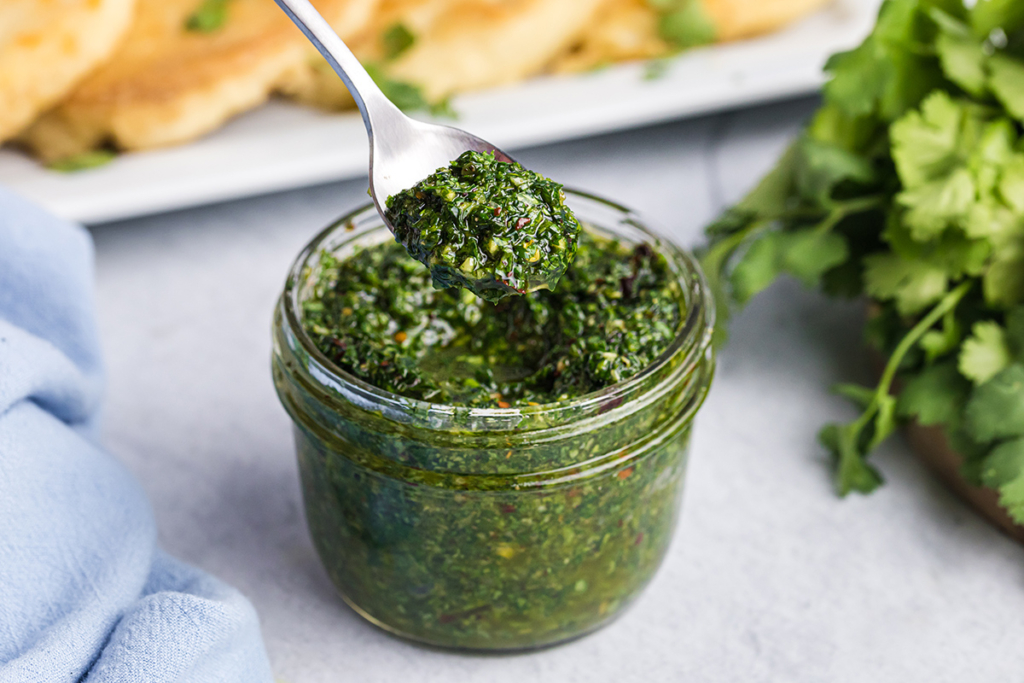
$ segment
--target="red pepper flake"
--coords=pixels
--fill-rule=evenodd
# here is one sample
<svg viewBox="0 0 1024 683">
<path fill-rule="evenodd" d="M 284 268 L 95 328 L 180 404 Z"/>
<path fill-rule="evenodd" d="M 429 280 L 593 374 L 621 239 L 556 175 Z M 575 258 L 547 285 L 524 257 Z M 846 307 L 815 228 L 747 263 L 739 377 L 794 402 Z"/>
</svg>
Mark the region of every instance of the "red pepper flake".
<svg viewBox="0 0 1024 683">
<path fill-rule="evenodd" d="M 644 538 L 644 532 L 639 532 L 635 540 L 634 545 L 637 546 L 641 544 Z"/>
<path fill-rule="evenodd" d="M 500 206 L 495 206 L 493 210 L 493 215 L 496 217 L 500 216 L 502 212 L 502 207 Z"/>
<path fill-rule="evenodd" d="M 528 217 L 520 217 L 517 221 L 515 227 L 516 230 L 519 230 L 528 225 L 532 222 L 532 219 Z"/>
<path fill-rule="evenodd" d="M 504 401 L 498 401 L 498 407 L 504 409 L 510 408 L 511 407 L 509 403 Z"/>
<path fill-rule="evenodd" d="M 602 405 L 599 411 L 602 414 L 611 410 L 617 407 L 623 403 L 623 399 L 620 395 L 609 400 Z"/>
<path fill-rule="evenodd" d="M 615 475 L 620 480 L 624 480 L 630 476 L 633 472 L 634 467 L 629 467 L 623 470 L 622 470 Z"/>
<path fill-rule="evenodd" d="M 481 616 L 491 609 L 491 605 L 482 605 L 476 608 L 470 609 L 460 612 L 443 614 L 439 615 L 438 620 L 439 624 L 448 624 L 463 620 L 476 618 Z"/>
<path fill-rule="evenodd" d="M 516 506 L 512 504 L 502 504 L 498 506 L 502 513 L 509 514 L 516 512 Z"/>
</svg>

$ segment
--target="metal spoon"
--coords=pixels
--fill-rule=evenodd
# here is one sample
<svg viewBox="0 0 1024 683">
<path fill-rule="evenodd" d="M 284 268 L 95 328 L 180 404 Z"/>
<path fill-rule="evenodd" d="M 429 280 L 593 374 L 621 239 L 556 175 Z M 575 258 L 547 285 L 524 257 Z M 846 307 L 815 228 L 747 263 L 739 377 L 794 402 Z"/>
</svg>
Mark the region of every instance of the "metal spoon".
<svg viewBox="0 0 1024 683">
<path fill-rule="evenodd" d="M 492 152 L 499 161 L 513 162 L 512 158 L 487 141 L 456 128 L 417 121 L 406 116 L 386 97 L 350 50 L 308 0 L 275 0 L 278 4 L 314 45 L 344 82 L 359 108 L 368 133 L 370 152 L 369 176 L 370 193 L 378 211 L 391 231 L 395 229 L 385 218 L 385 203 L 387 198 L 413 186 L 466 151 Z"/>
</svg>

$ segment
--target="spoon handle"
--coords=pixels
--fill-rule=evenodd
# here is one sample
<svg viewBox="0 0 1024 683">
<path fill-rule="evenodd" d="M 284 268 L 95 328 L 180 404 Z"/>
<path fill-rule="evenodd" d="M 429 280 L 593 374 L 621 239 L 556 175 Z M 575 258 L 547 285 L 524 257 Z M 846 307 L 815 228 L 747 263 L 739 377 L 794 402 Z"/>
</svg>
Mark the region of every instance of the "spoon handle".
<svg viewBox="0 0 1024 683">
<path fill-rule="evenodd" d="M 372 140 L 374 119 L 378 121 L 385 117 L 404 116 L 383 93 L 348 47 L 308 0 L 274 0 L 314 45 L 344 82 L 359 108 L 368 133 Z"/>
</svg>

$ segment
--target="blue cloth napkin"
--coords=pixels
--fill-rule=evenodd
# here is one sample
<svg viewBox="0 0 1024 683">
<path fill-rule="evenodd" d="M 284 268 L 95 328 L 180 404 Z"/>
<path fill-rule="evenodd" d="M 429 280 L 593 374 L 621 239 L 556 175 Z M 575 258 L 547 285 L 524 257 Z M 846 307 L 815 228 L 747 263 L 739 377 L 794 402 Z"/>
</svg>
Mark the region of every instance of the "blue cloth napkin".
<svg viewBox="0 0 1024 683">
<path fill-rule="evenodd" d="M 0 683 L 33 681 L 102 683 L 183 681 L 260 683 L 272 681 L 255 610 L 237 591 L 196 569 L 175 560 L 158 549 L 153 514 L 142 489 L 125 468 L 102 449 L 97 440 L 96 417 L 101 404 L 102 370 L 92 300 L 92 243 L 86 230 L 59 220 L 0 188 Z"/>
</svg>

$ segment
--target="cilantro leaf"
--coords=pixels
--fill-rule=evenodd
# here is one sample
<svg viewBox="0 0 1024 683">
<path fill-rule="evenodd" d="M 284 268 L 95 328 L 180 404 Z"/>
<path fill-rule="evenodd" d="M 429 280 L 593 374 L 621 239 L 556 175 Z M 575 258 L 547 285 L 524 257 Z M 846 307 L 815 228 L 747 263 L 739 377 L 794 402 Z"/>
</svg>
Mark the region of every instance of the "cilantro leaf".
<svg viewBox="0 0 1024 683">
<path fill-rule="evenodd" d="M 920 100 L 942 82 L 942 74 L 936 59 L 922 54 L 918 47 L 922 38 L 921 27 L 927 20 L 927 10 L 929 3 L 922 0 L 890 0 L 882 4 L 875 29 L 862 44 L 853 50 L 833 55 L 828 61 L 825 68 L 833 77 L 825 86 L 824 91 L 826 101 L 836 104 L 852 116 L 879 115 L 883 120 L 892 121 L 919 104 Z"/>
<path fill-rule="evenodd" d="M 999 488 L 1000 498 L 1000 504 L 1005 508 L 1012 519 L 1018 524 L 1024 524 L 1024 477 L 1019 477 Z"/>
<path fill-rule="evenodd" d="M 848 258 L 848 248 L 845 239 L 835 232 L 823 232 L 817 229 L 809 229 L 786 234 L 782 252 L 782 266 L 785 271 L 793 275 L 809 288 L 815 286 L 820 282 L 822 275 Z"/>
<path fill-rule="evenodd" d="M 785 152 L 776 165 L 736 206 L 736 210 L 765 218 L 776 218 L 793 206 L 792 194 L 795 183 L 797 156 L 796 143 Z"/>
<path fill-rule="evenodd" d="M 919 111 L 912 111 L 893 123 L 890 129 L 892 144 L 892 154 L 901 181 L 906 188 L 916 188 L 949 173 L 960 160 L 957 153 L 964 114 L 963 107 L 954 102 L 945 92 L 937 91 L 924 100 Z"/>
<path fill-rule="evenodd" d="M 1012 361 L 1012 354 L 1005 331 L 999 324 L 992 321 L 975 322 L 971 335 L 963 343 L 959 357 L 959 370 L 962 375 L 973 381 L 975 385 L 983 384 L 1009 366 Z"/>
<path fill-rule="evenodd" d="M 975 388 L 964 410 L 965 425 L 974 439 L 981 443 L 987 443 L 997 439 L 1024 436 L 1024 365 L 1014 363 L 987 382 Z"/>
<path fill-rule="evenodd" d="M 992 488 L 997 488 L 1014 480 L 1024 474 L 1024 437 L 1004 442 L 996 446 L 985 459 L 981 472 L 981 479 L 983 484 Z"/>
<path fill-rule="evenodd" d="M 1024 64 L 1018 61 L 1003 55 L 993 55 L 989 61 L 989 86 L 996 97 L 1011 115 L 1019 121 L 1024 121 Z"/>
<path fill-rule="evenodd" d="M 1000 29 L 1009 33 L 1024 26 L 1024 6 L 1017 0 L 978 0 L 970 12 L 970 21 L 976 35 L 982 38 L 987 38 L 993 30 Z"/>
<path fill-rule="evenodd" d="M 997 251 L 982 278 L 983 290 L 986 302 L 991 306 L 999 308 L 1006 308 L 1024 302 L 1024 244 L 1017 242 L 1003 247 Z"/>
<path fill-rule="evenodd" d="M 960 224 L 966 220 L 972 208 L 976 194 L 973 178 L 966 169 L 961 168 L 942 179 L 923 184 L 900 193 L 897 198 L 899 204 L 907 208 L 905 223 L 914 239 L 924 242 L 938 237 L 949 227 Z"/>
<path fill-rule="evenodd" d="M 1017 136 L 1014 125 L 1009 118 L 999 118 L 989 122 L 982 127 L 978 141 L 970 155 L 970 165 L 975 173 L 981 174 L 1003 167 L 1012 162 L 1014 155 L 1013 149 Z M 982 184 L 986 190 L 992 189 L 991 183 L 986 182 Z"/>
<path fill-rule="evenodd" d="M 874 145 L 875 149 L 870 149 L 878 137 L 880 126 L 870 116 L 851 116 L 840 107 L 832 103 L 825 103 L 816 113 L 808 125 L 807 136 L 817 141 L 836 146 L 851 153 L 862 155 L 866 162 L 877 152 L 879 145 Z"/>
<path fill-rule="evenodd" d="M 964 457 L 963 473 L 968 480 L 998 488 L 1001 503 L 1024 523 L 1024 469 L 1019 465 L 1024 441 L 1024 53 L 1024 2 L 1017 0 L 883 0 L 875 29 L 859 46 L 828 60 L 824 103 L 773 172 L 758 187 L 707 230 L 712 242 L 702 261 L 724 321 L 733 305 L 744 303 L 786 272 L 829 293 L 867 294 L 878 311 L 865 326 L 870 340 L 888 359 L 881 379 L 874 389 L 845 385 L 835 389 L 860 405 L 861 415 L 847 425 L 827 425 L 818 437 L 833 455 L 837 491 L 871 491 L 882 479 L 866 458 L 903 418 L 942 427 L 955 450 Z M 667 10 L 690 0 L 647 0 Z M 897 371 L 904 386 L 898 398 L 890 395 Z"/>
<path fill-rule="evenodd" d="M 986 56 L 981 44 L 968 34 L 956 34 L 949 32 L 942 32 L 936 40 L 936 48 L 943 71 L 947 78 L 972 96 L 981 97 L 987 92 Z"/>
<path fill-rule="evenodd" d="M 776 231 L 765 235 L 752 244 L 734 268 L 732 278 L 733 295 L 738 303 L 742 305 L 773 282 L 783 271 L 792 274 L 808 286 L 816 286 L 825 272 L 846 260 L 848 253 L 847 245 L 842 236 L 832 232 L 823 232 L 814 228 L 795 232 Z"/>
<path fill-rule="evenodd" d="M 773 232 L 752 243 L 733 270 L 731 280 L 733 296 L 738 304 L 743 305 L 773 282 L 781 272 L 779 253 L 784 236 L 779 232 Z"/>
<path fill-rule="evenodd" d="M 890 215 L 890 220 L 882 236 L 886 243 L 891 247 L 892 253 L 907 261 L 919 261 L 934 267 L 944 270 L 949 278 L 957 279 L 965 275 L 977 276 L 984 272 L 987 263 L 992 253 L 992 245 L 985 239 L 970 239 L 960 231 L 947 230 L 939 236 L 927 241 L 920 241 L 916 239 L 905 219 L 906 215 L 893 210 Z"/>
<path fill-rule="evenodd" d="M 844 496 L 854 491 L 861 493 L 870 493 L 883 483 L 883 479 L 878 470 L 864 460 L 858 438 L 860 434 L 853 424 L 847 425 L 828 424 L 820 431 L 818 437 L 819 442 L 831 452 L 835 471 L 836 488 L 839 495 Z"/>
<path fill-rule="evenodd" d="M 963 231 L 968 237 L 986 239 L 997 244 L 1001 244 L 1016 233 L 1021 221 L 1020 217 L 1004 204 L 991 197 L 984 197 L 969 207 L 962 223 Z"/>
<path fill-rule="evenodd" d="M 1024 357 L 1024 306 L 1018 306 L 1008 312 L 1005 318 L 1005 328 L 1007 340 L 1015 354 Z"/>
<path fill-rule="evenodd" d="M 1024 438 L 1018 438 L 998 444 L 981 463 L 979 468 L 981 483 L 991 488 L 997 489 L 1000 494 L 1000 502 L 1018 523 L 1024 523 Z"/>
<path fill-rule="evenodd" d="M 999 196 L 1015 213 L 1018 219 L 1024 215 L 1024 154 L 1015 154 L 1008 160 L 1003 168 L 998 188 Z"/>
<path fill-rule="evenodd" d="M 863 44 L 849 51 L 832 55 L 826 63 L 825 70 L 833 76 L 823 88 L 826 101 L 841 108 L 845 113 L 852 117 L 864 117 L 874 113 L 877 101 L 882 97 L 889 74 L 885 61 L 877 56 L 878 50 L 871 36 Z"/>
<path fill-rule="evenodd" d="M 911 378 L 900 392 L 897 401 L 897 413 L 900 417 L 916 419 L 922 425 L 946 424 L 954 421 L 958 416 L 969 394 L 971 387 L 970 383 L 958 372 L 955 361 L 950 360 L 927 368 Z"/>
<path fill-rule="evenodd" d="M 861 156 L 852 153 L 837 145 L 815 139 L 809 135 L 803 135 L 797 145 L 797 154 L 795 166 L 795 180 L 798 191 L 806 198 L 825 206 L 829 205 L 835 188 L 845 181 L 853 181 L 861 183 L 870 183 L 874 178 L 874 170 L 868 160 Z"/>
<path fill-rule="evenodd" d="M 865 269 L 864 278 L 866 293 L 881 300 L 894 300 L 900 313 L 906 315 L 917 313 L 940 299 L 947 290 L 949 283 L 949 277 L 945 269 L 923 261 L 913 260 L 906 260 L 893 253 L 880 253 L 864 258 Z"/>
</svg>

